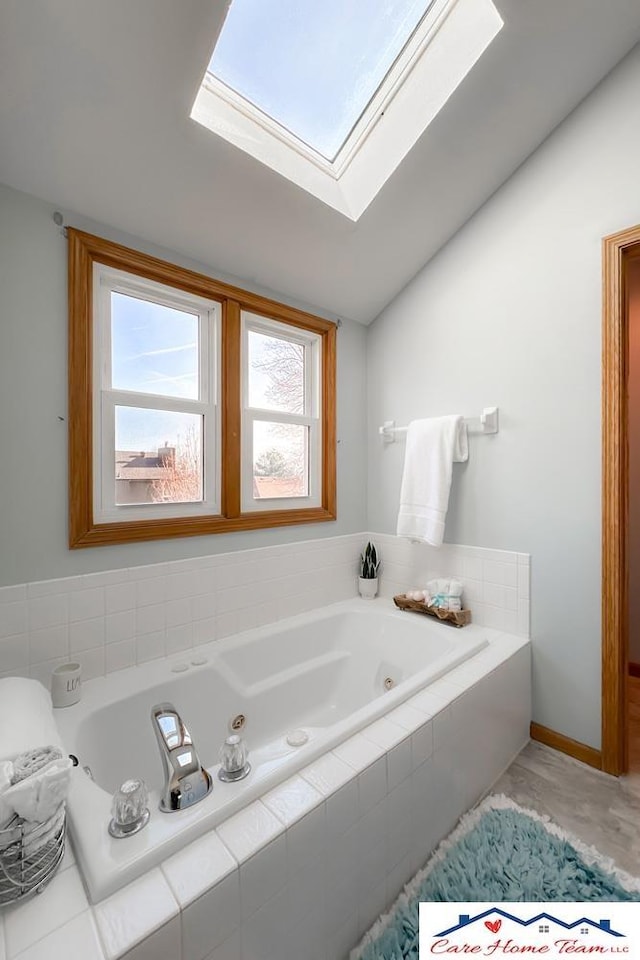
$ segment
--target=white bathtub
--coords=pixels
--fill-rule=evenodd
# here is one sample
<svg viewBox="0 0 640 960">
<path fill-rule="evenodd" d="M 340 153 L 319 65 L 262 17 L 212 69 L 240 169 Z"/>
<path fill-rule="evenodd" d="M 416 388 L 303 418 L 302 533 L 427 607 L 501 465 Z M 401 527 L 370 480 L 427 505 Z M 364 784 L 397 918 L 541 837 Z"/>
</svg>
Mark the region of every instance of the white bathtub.
<svg viewBox="0 0 640 960">
<path fill-rule="evenodd" d="M 487 646 L 483 629 L 471 626 L 461 631 L 423 617 L 397 611 L 387 601 L 351 600 L 199 647 L 179 657 L 158 661 L 87 682 L 81 703 L 55 713 L 67 749 L 80 758 L 69 800 L 69 817 L 76 852 L 94 903 L 149 869 L 410 696 Z M 214 777 L 214 791 L 188 810 L 166 815 L 157 809 L 164 771 L 149 716 L 154 703 L 172 701 L 188 727 L 202 763 Z M 144 777 L 151 792 L 151 820 L 143 832 L 126 839 L 115 840 L 107 833 L 112 793 L 123 780 L 133 777 Z M 253 772 L 240 783 L 224 784 L 217 779 L 218 751 L 233 717 L 243 713 Z M 286 732 L 301 728 L 310 735 L 307 744 L 297 748 L 287 745 Z M 387 677 L 394 682 L 391 690 L 384 688 Z M 81 770 L 88 765 L 94 780 Z"/>
</svg>

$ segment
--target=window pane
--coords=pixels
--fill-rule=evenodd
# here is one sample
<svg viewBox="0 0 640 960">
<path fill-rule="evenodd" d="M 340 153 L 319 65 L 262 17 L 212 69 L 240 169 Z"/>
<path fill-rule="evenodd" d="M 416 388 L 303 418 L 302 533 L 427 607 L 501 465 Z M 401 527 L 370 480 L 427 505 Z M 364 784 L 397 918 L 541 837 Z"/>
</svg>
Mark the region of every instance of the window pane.
<svg viewBox="0 0 640 960">
<path fill-rule="evenodd" d="M 198 415 L 120 406 L 115 411 L 115 501 L 117 505 L 129 504 L 193 502 L 203 500 L 203 460 L 202 451 L 203 417 Z"/>
<path fill-rule="evenodd" d="M 112 379 L 113 388 L 190 399 L 199 398 L 198 316 L 132 296 L 111 292 Z"/>
<path fill-rule="evenodd" d="M 369 0 L 276 0 L 233 0 L 209 65 L 209 72 L 328 159 L 333 159 L 431 4 L 431 0 L 387 0 L 383 3 L 373 3 Z"/>
<path fill-rule="evenodd" d="M 305 347 L 301 344 L 249 330 L 248 337 L 249 367 L 248 375 L 249 387 L 249 406 L 298 414 L 305 414 Z"/>
<path fill-rule="evenodd" d="M 308 444 L 309 430 L 307 426 L 255 421 L 253 425 L 253 495 L 254 499 L 303 497 L 308 496 L 309 481 Z"/>
</svg>

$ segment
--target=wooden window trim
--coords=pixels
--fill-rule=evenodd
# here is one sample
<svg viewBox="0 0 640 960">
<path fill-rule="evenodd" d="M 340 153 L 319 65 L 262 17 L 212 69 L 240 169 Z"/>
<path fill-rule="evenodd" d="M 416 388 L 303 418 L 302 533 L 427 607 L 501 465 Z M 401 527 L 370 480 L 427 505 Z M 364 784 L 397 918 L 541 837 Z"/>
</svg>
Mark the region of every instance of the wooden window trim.
<svg viewBox="0 0 640 960">
<path fill-rule="evenodd" d="M 239 531 L 336 520 L 336 326 L 327 320 L 76 229 L 68 228 L 69 344 L 69 547 L 75 548 Z M 98 523 L 94 522 L 92 441 L 93 301 L 93 263 L 104 264 L 221 303 L 222 312 L 221 469 L 221 513 L 217 515 Z M 241 479 L 241 331 L 240 314 L 243 309 L 318 334 L 321 338 L 322 364 L 322 453 L 321 506 L 242 513 L 240 501 Z"/>
</svg>

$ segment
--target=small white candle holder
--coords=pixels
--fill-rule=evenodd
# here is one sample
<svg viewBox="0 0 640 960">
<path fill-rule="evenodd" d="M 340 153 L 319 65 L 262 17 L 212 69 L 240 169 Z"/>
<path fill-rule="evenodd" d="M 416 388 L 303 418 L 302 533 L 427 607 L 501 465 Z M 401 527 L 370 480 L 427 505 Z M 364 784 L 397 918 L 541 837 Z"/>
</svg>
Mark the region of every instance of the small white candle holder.
<svg viewBox="0 0 640 960">
<path fill-rule="evenodd" d="M 81 698 L 82 693 L 81 686 L 81 665 L 77 662 L 69 662 L 58 666 L 51 673 L 51 692 L 53 707 L 61 708 L 76 704 Z"/>
</svg>

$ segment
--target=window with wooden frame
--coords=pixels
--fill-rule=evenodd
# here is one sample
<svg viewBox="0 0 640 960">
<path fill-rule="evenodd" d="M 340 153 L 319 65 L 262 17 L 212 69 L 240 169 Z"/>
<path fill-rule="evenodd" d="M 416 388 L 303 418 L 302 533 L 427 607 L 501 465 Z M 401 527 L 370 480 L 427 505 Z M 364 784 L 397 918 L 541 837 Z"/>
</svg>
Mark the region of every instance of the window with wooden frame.
<svg viewBox="0 0 640 960">
<path fill-rule="evenodd" d="M 336 516 L 335 408 L 335 324 L 322 319 L 69 227 L 69 392 L 70 544 L 71 548 L 333 520 Z"/>
</svg>

